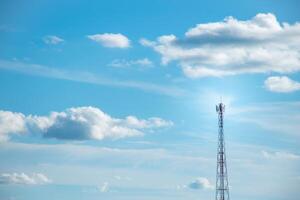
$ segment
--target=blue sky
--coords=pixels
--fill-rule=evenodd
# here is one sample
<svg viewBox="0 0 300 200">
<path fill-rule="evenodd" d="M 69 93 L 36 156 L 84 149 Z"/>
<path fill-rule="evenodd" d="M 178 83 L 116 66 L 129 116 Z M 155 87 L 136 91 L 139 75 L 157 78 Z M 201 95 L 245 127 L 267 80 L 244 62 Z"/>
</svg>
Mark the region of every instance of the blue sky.
<svg viewBox="0 0 300 200">
<path fill-rule="evenodd" d="M 299 1 L 260 0 L 230 1 L 151 1 L 32 1 L 2 0 L 0 4 L 0 98 L 0 199 L 7 200 L 59 199 L 164 200 L 198 199 L 202 200 L 214 198 L 217 139 L 217 116 L 214 106 L 221 100 L 226 104 L 225 123 L 225 132 L 228 163 L 230 194 L 232 199 L 259 200 L 296 200 L 299 195 L 300 179 L 299 123 L 300 117 L 300 24 Z"/>
</svg>

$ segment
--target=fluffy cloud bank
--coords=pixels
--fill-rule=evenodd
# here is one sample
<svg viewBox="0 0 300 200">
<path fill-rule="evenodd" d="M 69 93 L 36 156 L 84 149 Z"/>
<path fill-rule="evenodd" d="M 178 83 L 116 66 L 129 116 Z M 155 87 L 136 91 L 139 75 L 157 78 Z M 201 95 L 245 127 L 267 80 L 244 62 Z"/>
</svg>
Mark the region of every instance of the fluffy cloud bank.
<svg viewBox="0 0 300 200">
<path fill-rule="evenodd" d="M 264 83 L 267 90 L 274 92 L 279 92 L 284 93 L 293 92 L 299 90 L 300 90 L 300 83 L 293 80 L 285 76 L 271 76 L 273 77 L 269 77 Z"/>
<path fill-rule="evenodd" d="M 189 188 L 194 189 L 213 189 L 214 187 L 207 178 L 203 177 L 199 177 L 201 178 L 198 178 L 194 181 L 189 184 Z"/>
<path fill-rule="evenodd" d="M 88 35 L 87 37 L 92 40 L 100 44 L 105 47 L 112 48 L 126 48 L 130 47 L 130 41 L 127 37 L 122 34 L 118 33 L 117 34 L 111 33 L 106 33 L 102 34 Z"/>
<path fill-rule="evenodd" d="M 37 133 L 47 138 L 53 138 L 69 140 L 83 140 L 92 139 L 101 140 L 106 138 L 117 139 L 126 137 L 143 135 L 143 131 L 156 129 L 166 127 L 173 125 L 172 121 L 167 121 L 160 118 L 154 117 L 146 119 L 139 119 L 134 116 L 128 116 L 123 119 L 113 118 L 99 109 L 94 107 L 79 107 L 75 108 L 70 108 L 62 112 L 52 112 L 47 116 L 36 116 L 30 115 L 26 116 L 21 113 L 16 113 L 8 111 L 0 111 L 0 138 L 2 141 L 8 139 L 10 134 L 15 134 Z"/>
<path fill-rule="evenodd" d="M 24 173 L 4 173 L 0 175 L 0 184 L 13 184 L 32 185 L 37 185 L 51 183 L 51 181 L 46 175 L 39 173 L 33 173 L 32 175 L 28 175 Z"/>
<path fill-rule="evenodd" d="M 184 38 L 178 38 L 174 35 L 165 35 L 161 36 L 155 41 L 150 41 L 143 38 L 140 42 L 141 44 L 152 48 L 161 55 L 163 64 L 167 64 L 172 61 L 178 61 L 185 75 L 192 78 L 211 76 L 217 77 L 247 73 L 264 73 L 268 72 L 289 73 L 300 71 L 300 23 L 291 24 L 278 22 L 275 15 L 269 13 L 267 14 L 258 14 L 251 19 L 243 21 L 230 17 L 225 18 L 224 21 L 218 22 L 199 24 L 187 31 Z"/>
</svg>

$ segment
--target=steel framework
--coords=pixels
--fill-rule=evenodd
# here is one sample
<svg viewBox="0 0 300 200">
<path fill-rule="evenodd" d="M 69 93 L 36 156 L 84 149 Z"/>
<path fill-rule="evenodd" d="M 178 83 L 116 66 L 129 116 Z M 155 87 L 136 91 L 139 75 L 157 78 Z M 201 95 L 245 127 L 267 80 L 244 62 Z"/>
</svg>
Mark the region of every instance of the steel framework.
<svg viewBox="0 0 300 200">
<path fill-rule="evenodd" d="M 223 103 L 219 103 L 216 107 L 216 111 L 218 114 L 218 129 L 219 127 L 218 134 L 218 143 L 217 160 L 216 181 L 216 194 L 215 199 L 218 200 L 229 200 L 229 193 L 228 180 L 227 169 L 226 160 L 225 145 L 223 127 L 223 121 L 225 109 L 225 105 Z"/>
</svg>

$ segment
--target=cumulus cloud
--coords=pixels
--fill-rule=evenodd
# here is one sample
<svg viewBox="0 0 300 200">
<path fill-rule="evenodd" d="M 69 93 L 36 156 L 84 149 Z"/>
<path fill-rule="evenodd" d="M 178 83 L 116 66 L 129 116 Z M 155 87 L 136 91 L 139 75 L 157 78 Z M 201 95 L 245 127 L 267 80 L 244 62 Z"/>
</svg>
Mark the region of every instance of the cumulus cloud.
<svg viewBox="0 0 300 200">
<path fill-rule="evenodd" d="M 113 33 L 106 33 L 102 34 L 88 35 L 87 37 L 92 40 L 100 44 L 105 47 L 112 48 L 126 48 L 130 47 L 130 41 L 125 35 L 118 33 L 117 34 Z"/>
<path fill-rule="evenodd" d="M 31 185 L 35 185 L 46 184 L 51 183 L 51 181 L 46 175 L 39 173 L 34 173 L 31 175 L 30 175 L 23 173 L 2 173 L 0 176 L 0 184 L 14 184 Z"/>
<path fill-rule="evenodd" d="M 208 179 L 204 177 L 200 177 L 198 178 L 194 181 L 189 184 L 189 188 L 194 189 L 213 189 L 214 187 Z"/>
<path fill-rule="evenodd" d="M 291 24 L 278 22 L 275 15 L 268 13 L 261 13 L 248 20 L 239 20 L 232 17 L 225 18 L 224 21 L 200 24 L 188 30 L 183 38 L 178 38 L 174 35 L 165 35 L 158 37 L 156 41 L 150 41 L 146 39 L 139 40 L 142 45 L 150 47 L 161 55 L 163 64 L 167 64 L 172 61 L 177 61 L 181 67 L 185 75 L 191 78 L 195 78 L 208 76 L 221 77 L 219 76 L 234 75 L 248 73 L 264 73 L 268 72 L 289 73 L 300 71 L 300 23 Z"/>
<path fill-rule="evenodd" d="M 149 67 L 153 66 L 153 65 L 152 61 L 147 58 L 141 58 L 143 59 L 132 60 L 116 59 L 112 61 L 109 65 L 109 66 L 119 68 L 127 68 L 132 66 L 143 67 Z"/>
<path fill-rule="evenodd" d="M 45 36 L 43 39 L 43 41 L 47 44 L 56 45 L 65 41 L 61 38 L 57 36 L 53 35 L 47 35 L 49 36 Z"/>
<path fill-rule="evenodd" d="M 286 93 L 293 92 L 299 90 L 300 90 L 300 83 L 291 79 L 286 76 L 272 76 L 265 80 L 264 84 L 267 90 L 274 92 Z"/>
<path fill-rule="evenodd" d="M 15 113 L 8 111 L 0 111 L 0 138 L 3 140 L 7 140 L 10 134 L 34 133 L 38 133 L 47 138 L 53 138 L 69 140 L 83 140 L 92 139 L 101 140 L 106 138 L 117 139 L 127 137 L 143 135 L 144 131 L 149 130 L 172 126 L 174 124 L 170 121 L 164 120 L 160 118 L 154 117 L 147 119 L 139 119 L 134 116 L 128 116 L 124 119 L 114 118 L 105 113 L 98 108 L 92 107 L 78 107 L 76 108 L 69 108 L 62 112 L 52 112 L 47 116 L 40 116 L 30 115 L 26 116 L 21 113 Z"/>
<path fill-rule="evenodd" d="M 21 113 L 16 113 L 8 111 L 0 111 L 0 141 L 4 141 L 8 139 L 8 133 L 20 133 L 24 132 L 26 128 L 26 124 L 24 120 L 25 116 Z"/>
</svg>

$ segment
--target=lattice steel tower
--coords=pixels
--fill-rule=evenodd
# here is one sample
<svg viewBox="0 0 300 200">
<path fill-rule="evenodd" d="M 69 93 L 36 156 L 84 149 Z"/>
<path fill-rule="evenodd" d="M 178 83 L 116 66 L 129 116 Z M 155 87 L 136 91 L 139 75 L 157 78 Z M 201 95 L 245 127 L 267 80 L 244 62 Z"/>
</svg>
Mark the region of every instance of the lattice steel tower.
<svg viewBox="0 0 300 200">
<path fill-rule="evenodd" d="M 223 103 L 219 103 L 216 107 L 216 110 L 218 114 L 218 129 L 219 127 L 218 136 L 218 147 L 217 158 L 216 187 L 216 200 L 229 200 L 229 190 L 228 183 L 227 168 L 226 161 L 225 146 L 223 128 L 223 121 L 225 109 L 225 105 Z"/>
</svg>

